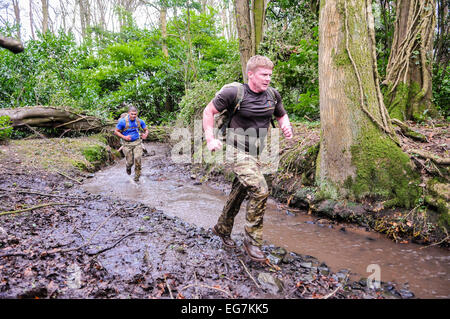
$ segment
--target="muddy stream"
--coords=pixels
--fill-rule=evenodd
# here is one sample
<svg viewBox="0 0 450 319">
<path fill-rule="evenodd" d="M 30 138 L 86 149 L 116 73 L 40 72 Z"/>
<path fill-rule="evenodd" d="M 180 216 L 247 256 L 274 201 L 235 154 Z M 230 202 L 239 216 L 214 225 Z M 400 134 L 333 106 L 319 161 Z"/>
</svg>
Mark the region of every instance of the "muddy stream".
<svg viewBox="0 0 450 319">
<path fill-rule="evenodd" d="M 313 256 L 327 264 L 331 271 L 346 269 L 350 270 L 352 280 L 369 277 L 378 266 L 380 271 L 381 281 L 406 285 L 419 298 L 450 298 L 450 255 L 447 249 L 436 247 L 426 247 L 411 243 L 401 244 L 395 243 L 378 234 L 355 226 L 318 221 L 319 217 L 309 215 L 305 212 L 292 211 L 273 199 L 269 199 L 264 221 L 264 239 L 268 244 L 272 244 L 300 254 Z M 163 144 L 146 143 L 145 147 L 150 155 L 143 158 L 143 166 L 140 184 L 133 183 L 132 177 L 126 175 L 124 160 L 97 173 L 83 184 L 83 188 L 90 193 L 135 200 L 159 209 L 169 216 L 176 216 L 188 222 L 208 229 L 214 225 L 226 200 L 230 185 L 211 182 L 200 184 L 199 179 L 192 178 L 188 169 L 183 170 L 169 159 L 169 147 Z M 246 201 L 236 219 L 232 237 L 242 236 Z"/>
</svg>

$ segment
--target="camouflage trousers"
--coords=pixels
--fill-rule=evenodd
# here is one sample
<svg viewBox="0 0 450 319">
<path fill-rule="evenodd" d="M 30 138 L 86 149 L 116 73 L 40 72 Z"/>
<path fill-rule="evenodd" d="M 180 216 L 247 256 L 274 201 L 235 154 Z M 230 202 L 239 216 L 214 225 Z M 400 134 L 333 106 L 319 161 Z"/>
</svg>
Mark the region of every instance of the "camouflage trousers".
<svg viewBox="0 0 450 319">
<path fill-rule="evenodd" d="M 131 169 L 132 166 L 135 165 L 135 179 L 140 179 L 142 165 L 141 164 L 143 152 L 142 143 L 141 139 L 138 139 L 132 142 L 124 141 L 123 140 L 122 146 L 123 144 L 123 150 L 126 160 L 126 165 L 127 169 Z"/>
<path fill-rule="evenodd" d="M 248 195 L 248 201 L 246 209 L 245 238 L 255 245 L 261 246 L 262 242 L 263 218 L 265 212 L 267 199 L 269 195 L 269 191 L 267 183 L 262 172 L 261 166 L 256 157 L 235 148 L 235 152 L 231 164 L 234 172 L 236 176 L 233 182 L 232 189 L 217 223 L 217 228 L 219 232 L 225 235 L 231 235 L 235 217 L 239 211 L 243 201 Z"/>
</svg>

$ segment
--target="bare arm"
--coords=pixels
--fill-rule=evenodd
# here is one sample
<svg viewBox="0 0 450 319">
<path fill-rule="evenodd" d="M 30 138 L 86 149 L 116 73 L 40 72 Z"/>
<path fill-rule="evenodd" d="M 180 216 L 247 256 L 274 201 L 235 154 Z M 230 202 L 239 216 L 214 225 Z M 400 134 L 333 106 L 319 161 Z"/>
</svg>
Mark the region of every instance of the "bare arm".
<svg viewBox="0 0 450 319">
<path fill-rule="evenodd" d="M 115 128 L 114 133 L 117 136 L 127 141 L 130 141 L 131 140 L 131 136 L 126 136 L 122 134 L 119 130 L 120 129 Z"/>
<path fill-rule="evenodd" d="M 215 108 L 215 107 L 212 101 L 206 106 L 206 107 L 203 112 L 203 128 L 204 130 L 208 148 L 210 151 L 214 151 L 222 148 L 222 142 L 214 137 L 214 115 L 220 112 Z"/>
<path fill-rule="evenodd" d="M 287 114 L 286 114 L 281 117 L 277 118 L 277 120 L 284 135 L 286 139 L 290 139 L 293 137 L 293 133 L 292 126 L 291 126 L 289 118 Z"/>
<path fill-rule="evenodd" d="M 147 127 L 145 127 L 144 130 L 144 132 L 141 137 L 142 139 L 146 139 L 149 133 L 149 131 Z"/>
</svg>

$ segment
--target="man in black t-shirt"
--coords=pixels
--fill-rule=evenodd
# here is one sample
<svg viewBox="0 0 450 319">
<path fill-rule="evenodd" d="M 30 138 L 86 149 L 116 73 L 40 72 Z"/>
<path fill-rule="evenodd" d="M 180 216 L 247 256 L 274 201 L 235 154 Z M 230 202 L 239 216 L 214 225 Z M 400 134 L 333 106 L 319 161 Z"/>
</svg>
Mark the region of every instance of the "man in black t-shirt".
<svg viewBox="0 0 450 319">
<path fill-rule="evenodd" d="M 257 55 L 249 59 L 247 66 L 248 84 L 244 84 L 244 94 L 238 110 L 234 112 L 236 97 L 239 89 L 234 85 L 221 90 L 211 102 L 205 108 L 203 114 L 203 125 L 208 149 L 213 152 L 222 148 L 222 142 L 214 136 L 214 115 L 226 109 L 233 115 L 229 127 L 231 131 L 250 132 L 256 132 L 256 138 L 260 137 L 258 132 L 268 130 L 272 116 L 276 118 L 285 137 L 289 139 L 293 136 L 292 128 L 287 114 L 283 107 L 280 94 L 274 88 L 269 88 L 273 67 L 273 63 L 266 57 Z M 213 232 L 221 238 L 224 245 L 228 247 L 236 247 L 235 243 L 231 238 L 231 234 L 235 217 L 238 212 L 243 201 L 248 194 L 249 199 L 247 207 L 244 240 L 244 248 L 252 260 L 264 262 L 266 259 L 264 254 L 261 250 L 263 218 L 269 193 L 268 187 L 262 172 L 260 164 L 256 156 L 249 151 L 251 138 L 244 137 L 245 143 L 238 144 L 235 139 L 227 139 L 227 143 L 231 140 L 231 146 L 236 148 L 232 161 L 232 167 L 236 176 L 227 202 L 217 223 L 213 228 Z M 269 94 L 269 89 L 275 94 Z"/>
</svg>

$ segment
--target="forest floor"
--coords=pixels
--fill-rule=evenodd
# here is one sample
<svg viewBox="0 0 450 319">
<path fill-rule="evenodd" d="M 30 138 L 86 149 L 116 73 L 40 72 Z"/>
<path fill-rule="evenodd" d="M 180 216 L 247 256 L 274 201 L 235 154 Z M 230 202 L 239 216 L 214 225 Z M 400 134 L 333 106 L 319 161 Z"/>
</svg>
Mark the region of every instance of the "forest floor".
<svg viewBox="0 0 450 319">
<path fill-rule="evenodd" d="M 266 263 L 252 262 L 242 249 L 242 242 L 238 239 L 238 249 L 225 249 L 220 240 L 211 231 L 168 216 L 164 212 L 138 202 L 125 201 L 112 197 L 87 193 L 79 185 L 93 174 L 79 171 L 81 158 L 70 158 L 69 154 L 83 154 L 77 139 L 37 139 L 24 142 L 12 141 L 0 148 L 0 298 L 164 298 L 169 299 L 198 298 L 284 298 L 350 299 L 367 298 L 411 298 L 414 294 L 391 283 L 382 283 L 378 290 L 367 288 L 367 280 L 350 281 L 346 271 L 331 272 L 326 264 L 312 256 L 300 255 L 271 245 L 263 247 L 265 252 L 270 257 Z M 430 131 L 428 127 L 416 127 L 427 136 L 427 142 L 420 148 L 429 150 L 443 157 L 448 157 L 448 126 L 436 127 Z M 295 126 L 298 139 L 289 143 L 303 143 L 302 139 L 311 143 L 318 138 L 318 127 Z M 98 145 L 98 140 L 87 139 L 83 142 L 90 147 Z M 183 164 L 176 168 L 183 174 L 192 174 Z M 112 151 L 104 160 L 115 161 Z"/>
</svg>

